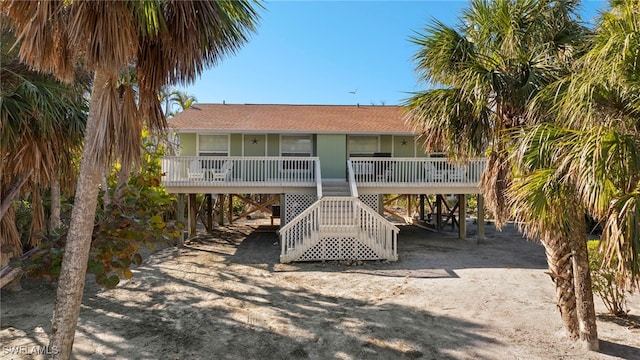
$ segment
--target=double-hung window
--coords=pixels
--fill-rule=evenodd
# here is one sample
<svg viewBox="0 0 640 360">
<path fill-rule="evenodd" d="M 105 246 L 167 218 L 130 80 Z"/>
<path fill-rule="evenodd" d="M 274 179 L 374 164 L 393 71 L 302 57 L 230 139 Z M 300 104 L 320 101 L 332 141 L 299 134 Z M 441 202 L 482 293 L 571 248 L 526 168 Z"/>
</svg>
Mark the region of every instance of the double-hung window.
<svg viewBox="0 0 640 360">
<path fill-rule="evenodd" d="M 348 152 L 350 157 L 367 156 L 372 156 L 379 151 L 379 137 L 374 135 L 349 135 L 348 138 Z"/>
<path fill-rule="evenodd" d="M 204 156 L 225 157 L 229 156 L 229 135 L 211 134 L 200 134 L 198 137 L 198 156 Z M 202 168 L 209 169 L 221 169 L 225 161 L 224 160 L 204 159 L 200 160 Z"/>
<path fill-rule="evenodd" d="M 217 134 L 213 135 L 210 134 L 206 135 L 199 135 L 198 142 L 198 156 L 229 156 L 229 135 L 219 135 Z"/>
<path fill-rule="evenodd" d="M 311 135 L 282 135 L 281 138 L 280 154 L 284 157 L 312 157 L 312 139 Z M 309 162 L 305 160 L 288 160 L 282 162 L 282 170 L 309 171 Z"/>
<path fill-rule="evenodd" d="M 281 135 L 281 156 L 312 157 L 312 141 L 310 135 Z"/>
</svg>

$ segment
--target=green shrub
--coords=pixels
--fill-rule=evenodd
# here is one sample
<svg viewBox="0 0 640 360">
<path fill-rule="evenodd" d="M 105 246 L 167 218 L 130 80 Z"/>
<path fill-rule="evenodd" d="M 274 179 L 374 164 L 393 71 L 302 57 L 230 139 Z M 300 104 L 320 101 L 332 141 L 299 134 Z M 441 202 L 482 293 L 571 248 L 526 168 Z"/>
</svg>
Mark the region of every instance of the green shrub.
<svg viewBox="0 0 640 360">
<path fill-rule="evenodd" d="M 131 176 L 127 184 L 121 189 L 122 196 L 105 206 L 103 195 L 99 199 L 91 243 L 87 272 L 95 275 L 95 280 L 98 284 L 107 288 L 113 288 L 122 280 L 133 277 L 132 267 L 141 265 L 143 259 L 140 251 L 144 248 L 154 250 L 157 245 L 165 246 L 175 243 L 182 234 L 184 224 L 169 219 L 175 218 L 175 197 L 167 193 L 160 183 L 161 172 L 160 161 L 161 151 L 145 152 L 141 169 Z M 11 264 L 23 267 L 29 277 L 55 280 L 59 277 L 67 236 L 68 218 L 63 220 L 64 225 L 59 233 L 46 235 L 38 246 L 39 250 L 32 256 L 24 260 L 17 259 Z M 115 186 L 118 172 L 114 173 L 110 182 Z"/>
<path fill-rule="evenodd" d="M 610 313 L 616 316 L 624 316 L 629 312 L 626 308 L 626 295 L 624 290 L 619 284 L 615 268 L 616 264 L 612 263 L 608 264 L 603 262 L 603 255 L 599 247 L 600 240 L 592 240 L 587 243 L 589 255 L 589 264 L 591 273 L 593 290 L 599 296 Z"/>
<path fill-rule="evenodd" d="M 114 288 L 123 278 L 127 279 L 133 277 L 132 266 L 140 266 L 143 258 L 139 251 L 144 247 L 154 250 L 157 244 L 164 245 L 171 244 L 179 238 L 184 227 L 182 223 L 171 221 L 165 221 L 165 213 L 170 207 L 170 198 L 167 194 L 152 187 L 137 187 L 129 185 L 125 191 L 122 199 L 113 203 L 105 208 L 99 207 L 96 216 L 96 221 L 93 232 L 87 272 L 95 275 L 95 280 L 98 284 L 107 288 Z M 58 279 L 67 237 L 66 226 L 61 233 L 45 236 L 40 243 L 38 252 L 24 260 L 14 260 L 12 266 L 22 266 L 30 278 Z"/>
</svg>

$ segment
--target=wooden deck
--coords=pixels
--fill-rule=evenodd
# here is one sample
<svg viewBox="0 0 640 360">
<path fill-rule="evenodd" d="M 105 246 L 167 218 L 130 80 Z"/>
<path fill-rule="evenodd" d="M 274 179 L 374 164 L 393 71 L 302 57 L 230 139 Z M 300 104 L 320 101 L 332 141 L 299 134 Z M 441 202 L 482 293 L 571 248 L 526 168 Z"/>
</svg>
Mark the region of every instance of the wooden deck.
<svg viewBox="0 0 640 360">
<path fill-rule="evenodd" d="M 225 157 L 171 156 L 163 158 L 163 175 L 162 183 L 170 193 L 316 193 L 321 188 L 322 178 L 320 171 L 320 160 L 316 157 Z M 478 185 L 486 163 L 486 159 L 472 159 L 463 164 L 450 163 L 446 158 L 366 158 L 360 157 L 348 160 L 346 166 L 353 171 L 353 177 L 347 177 L 354 179 L 359 194 L 472 194 L 480 193 Z"/>
</svg>

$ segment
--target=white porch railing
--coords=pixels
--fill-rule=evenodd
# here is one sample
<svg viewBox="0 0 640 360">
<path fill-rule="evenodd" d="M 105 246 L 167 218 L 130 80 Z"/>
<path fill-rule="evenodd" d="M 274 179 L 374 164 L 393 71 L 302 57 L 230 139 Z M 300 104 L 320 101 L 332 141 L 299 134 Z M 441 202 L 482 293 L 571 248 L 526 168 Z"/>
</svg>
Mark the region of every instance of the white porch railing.
<svg viewBox="0 0 640 360">
<path fill-rule="evenodd" d="M 327 260 L 342 260 L 346 259 L 361 260 L 369 260 L 382 259 L 393 261 L 397 260 L 397 236 L 399 229 L 358 199 L 349 197 L 324 197 L 305 210 L 292 221 L 282 227 L 279 231 L 281 238 L 281 262 Z"/>
<path fill-rule="evenodd" d="M 486 159 L 478 158 L 472 159 L 462 164 L 449 162 L 446 158 L 400 158 L 358 157 L 349 159 L 356 183 L 360 186 L 422 186 L 429 185 L 464 186 L 478 186 L 486 164 Z"/>
<path fill-rule="evenodd" d="M 320 161 L 316 161 L 315 163 L 316 179 L 316 187 L 317 197 L 318 199 L 322 198 L 323 194 L 322 187 L 322 181 L 321 168 Z"/>
<path fill-rule="evenodd" d="M 264 186 L 316 186 L 319 175 L 317 171 L 319 162 L 317 157 L 219 157 L 197 156 L 167 156 L 162 159 L 163 185 L 168 186 L 249 186 L 257 184 Z"/>
<path fill-rule="evenodd" d="M 359 197 L 359 195 L 355 178 L 353 167 L 353 165 L 351 161 L 347 161 L 347 180 L 349 185 L 350 193 L 352 197 Z"/>
</svg>

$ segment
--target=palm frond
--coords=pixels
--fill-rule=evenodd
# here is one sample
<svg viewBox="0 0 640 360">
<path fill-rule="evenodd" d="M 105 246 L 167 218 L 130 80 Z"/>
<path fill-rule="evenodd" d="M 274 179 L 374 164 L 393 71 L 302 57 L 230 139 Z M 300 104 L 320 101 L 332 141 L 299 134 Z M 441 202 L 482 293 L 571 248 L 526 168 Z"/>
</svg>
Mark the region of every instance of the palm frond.
<svg viewBox="0 0 640 360">
<path fill-rule="evenodd" d="M 42 200 L 41 189 L 37 187 L 33 189 L 31 197 L 31 222 L 29 232 L 29 245 L 34 246 L 38 245 L 44 233 L 46 228 L 44 216 L 44 209 Z"/>
<path fill-rule="evenodd" d="M 621 274 L 620 279 L 624 279 L 628 281 L 625 285 L 630 288 L 640 286 L 640 182 L 634 191 L 618 198 L 611 204 L 610 213 L 604 226 L 604 230 L 601 245 L 605 255 L 605 261 L 618 264 L 617 271 Z"/>
<path fill-rule="evenodd" d="M 32 71 L 25 65 L 19 62 L 17 51 L 5 46 L 0 54 L 3 66 L 0 70 L 0 80 L 4 84 L 0 91 L 0 121 L 3 130 L 0 136 L 0 154 L 2 158 L 4 180 L 8 181 L 28 173 L 32 174 L 24 187 L 25 191 L 48 184 L 51 178 L 62 168 L 65 172 L 65 190 L 69 190 L 69 184 L 74 178 L 75 169 L 71 167 L 73 157 L 80 144 L 86 120 L 87 102 L 83 96 L 89 84 L 84 72 L 79 71 L 75 82 L 71 84 L 62 84 L 51 76 Z M 2 31 L 2 44 L 13 44 L 15 40 L 11 32 Z"/>
<path fill-rule="evenodd" d="M 422 81 L 436 83 L 446 86 L 455 86 L 460 72 L 461 68 L 469 63 L 475 54 L 474 44 L 469 41 L 461 34 L 454 29 L 434 19 L 433 23 L 425 29 L 423 33 L 418 33 L 409 40 L 421 48 L 414 56 L 419 77 Z"/>
<path fill-rule="evenodd" d="M 413 94 L 415 95 L 404 103 L 408 110 L 405 119 L 408 125 L 412 126 L 416 132 L 420 134 L 418 138 L 423 144 L 426 151 L 444 151 L 454 158 L 464 158 L 480 155 L 490 142 L 492 137 L 490 122 L 491 111 L 487 108 L 472 102 L 464 102 L 468 99 L 461 95 L 459 89 L 436 89 Z M 457 141 L 462 138 L 469 141 Z"/>
<path fill-rule="evenodd" d="M 510 219 L 510 210 L 508 206 L 508 201 L 506 195 L 506 191 L 511 180 L 510 166 L 510 162 L 504 151 L 496 149 L 489 154 L 486 168 L 482 175 L 481 180 L 479 185 L 482 193 L 486 200 L 485 205 L 494 215 L 496 228 L 501 229 Z"/>
<path fill-rule="evenodd" d="M 134 61 L 138 48 L 138 30 L 134 15 L 131 10 L 131 1 L 74 1 L 68 6 L 70 24 L 68 24 L 69 42 L 80 48 L 88 68 L 98 68 L 110 72 L 119 72 L 121 68 L 125 68 Z"/>
<path fill-rule="evenodd" d="M 63 0 L 54 0 L 45 2 L 23 1 L 6 1 L 0 2 L 0 12 L 6 14 L 6 18 L 15 30 L 16 44 L 20 43 L 19 50 L 19 56 L 22 61 L 35 69 L 53 73 L 58 79 L 69 82 L 73 79 L 73 62 L 69 61 L 73 56 L 75 49 L 69 46 L 67 41 L 68 35 L 66 28 L 68 21 L 68 8 Z"/>
<path fill-rule="evenodd" d="M 15 210 L 14 206 L 11 206 L 6 213 L 0 220 L 0 245 L 3 251 L 0 251 L 0 266 L 6 265 L 12 257 L 18 256 L 22 255 L 22 245 L 20 239 L 20 235 L 17 230 L 15 218 Z"/>
<path fill-rule="evenodd" d="M 572 219 L 576 217 L 583 217 L 585 213 L 575 206 L 570 207 L 566 205 L 572 202 L 573 196 L 572 190 L 558 176 L 557 169 L 551 168 L 540 168 L 512 179 L 508 189 L 509 206 L 516 222 L 528 238 L 538 238 L 547 233 L 552 234 L 569 234 L 576 231 Z"/>
<path fill-rule="evenodd" d="M 120 112 L 119 95 L 117 87 L 117 78 L 116 74 L 97 72 L 94 86 L 91 97 L 89 118 L 94 117 L 102 120 L 95 122 L 96 129 L 94 138 L 85 138 L 85 147 L 89 149 L 84 151 L 85 154 L 91 154 L 94 162 L 100 166 L 106 166 L 107 162 L 112 159 L 114 149 L 116 144 L 116 129 L 120 121 Z"/>
<path fill-rule="evenodd" d="M 581 204 L 587 212 L 605 224 L 602 241 L 608 261 L 616 260 L 619 265 L 620 278 L 638 282 L 639 266 L 637 262 L 640 255 L 638 212 L 637 203 L 640 199 L 638 188 L 640 180 L 640 156 L 637 140 L 633 134 L 621 134 L 617 129 L 602 125 L 586 130 L 576 130 L 561 127 L 557 124 L 546 123 L 513 133 L 518 145 L 511 151 L 516 175 L 507 192 L 517 220 L 523 223 L 524 230 L 535 236 L 543 236 L 540 229 L 563 225 L 554 222 L 564 215 L 557 209 L 567 209 L 566 204 Z M 563 186 L 572 191 L 566 195 L 549 191 Z M 529 218 L 532 214 L 545 217 L 537 220 Z M 553 200 L 555 195 L 561 201 Z"/>
</svg>

